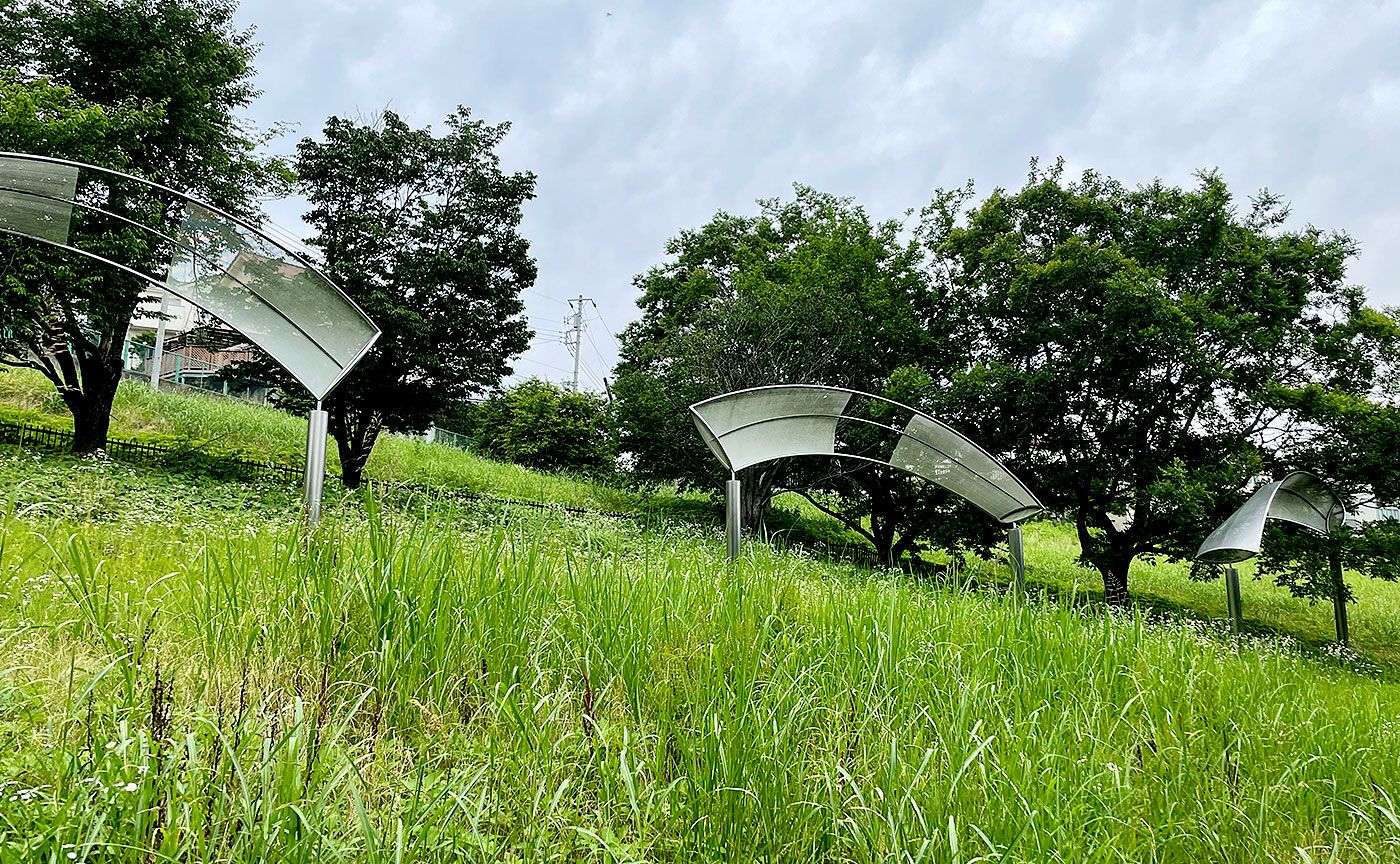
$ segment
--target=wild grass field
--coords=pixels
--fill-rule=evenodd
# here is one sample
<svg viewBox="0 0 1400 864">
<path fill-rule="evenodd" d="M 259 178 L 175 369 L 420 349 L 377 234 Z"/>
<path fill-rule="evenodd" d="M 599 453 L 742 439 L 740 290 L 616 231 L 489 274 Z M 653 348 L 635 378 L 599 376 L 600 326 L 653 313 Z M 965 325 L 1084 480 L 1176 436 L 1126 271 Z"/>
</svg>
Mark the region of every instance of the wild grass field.
<svg viewBox="0 0 1400 864">
<path fill-rule="evenodd" d="M 803 549 L 750 544 L 742 562 L 728 564 L 716 525 L 649 506 L 641 495 L 542 476 L 510 486 L 516 471 L 434 451 L 402 469 L 440 478 L 455 470 L 474 491 L 604 503 L 642 515 L 616 518 L 426 496 L 336 497 L 321 528 L 309 535 L 297 520 L 298 489 L 283 483 L 219 482 L 122 464 L 39 455 L 0 449 L 0 859 L 8 861 L 1007 861 L 1400 861 L 1400 686 L 1377 664 L 1307 651 L 1309 613 L 1325 633 L 1329 613 L 1246 581 L 1246 614 L 1276 615 L 1282 635 L 1233 640 L 1217 625 L 1140 610 L 1112 614 L 1063 594 L 1093 581 L 1074 566 L 1071 536 L 1049 524 L 1028 532 L 1033 598 L 1022 604 L 998 590 L 1003 568 L 988 563 L 957 586 L 839 562 Z M 1133 589 L 1205 617 L 1219 588 L 1160 564 L 1133 572 Z M 1377 586 L 1357 603 L 1352 630 L 1394 646 L 1395 597 Z M 123 401 L 155 400 L 124 423 L 171 435 L 164 400 L 200 398 L 125 393 Z"/>
</svg>

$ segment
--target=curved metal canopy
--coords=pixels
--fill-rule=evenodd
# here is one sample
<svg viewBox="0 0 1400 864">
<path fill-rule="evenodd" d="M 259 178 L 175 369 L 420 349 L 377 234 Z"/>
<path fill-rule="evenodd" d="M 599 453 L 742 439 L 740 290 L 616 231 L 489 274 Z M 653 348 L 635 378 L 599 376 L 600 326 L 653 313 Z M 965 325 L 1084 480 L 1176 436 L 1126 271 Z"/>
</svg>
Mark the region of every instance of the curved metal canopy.
<svg viewBox="0 0 1400 864">
<path fill-rule="evenodd" d="M 359 307 L 312 264 L 308 253 L 295 251 L 296 241 L 274 238 L 259 228 L 177 191 L 134 176 L 73 161 L 15 153 L 0 153 L 0 232 L 33 239 L 91 258 L 176 294 L 217 317 L 275 359 L 319 400 L 325 397 L 369 350 L 381 332 Z M 161 273 L 149 272 L 114 258 L 113 232 L 134 229 L 151 248 L 172 250 L 169 267 Z M 104 208 L 110 196 L 93 193 L 93 189 L 122 190 L 124 215 Z M 169 234 L 164 227 L 172 213 L 181 218 L 179 229 Z"/>
<path fill-rule="evenodd" d="M 1016 523 L 1044 509 L 1027 487 L 985 450 L 940 421 L 899 403 L 860 391 L 816 385 L 777 385 L 736 391 L 690 405 L 694 422 L 712 453 L 732 472 L 785 456 L 825 455 L 851 458 L 894 467 L 951 490 L 1002 523 Z"/>
<path fill-rule="evenodd" d="M 1241 562 L 1257 555 L 1260 551 L 1265 523 L 1270 518 L 1296 523 L 1325 535 L 1344 522 L 1346 515 L 1345 505 L 1318 477 L 1306 472 L 1293 472 L 1282 479 L 1265 485 L 1259 489 L 1233 514 L 1209 535 L 1196 554 L 1196 559 L 1206 563 L 1229 564 Z"/>
</svg>

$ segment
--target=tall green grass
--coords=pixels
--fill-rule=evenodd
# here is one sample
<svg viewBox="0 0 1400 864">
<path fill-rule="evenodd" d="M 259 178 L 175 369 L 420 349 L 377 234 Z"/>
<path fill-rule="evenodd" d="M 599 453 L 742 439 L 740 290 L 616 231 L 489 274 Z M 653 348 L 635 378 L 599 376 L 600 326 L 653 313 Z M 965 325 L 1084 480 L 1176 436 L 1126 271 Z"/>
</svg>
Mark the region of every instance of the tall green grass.
<svg viewBox="0 0 1400 864">
<path fill-rule="evenodd" d="M 1400 689 L 1300 655 L 1285 641 L 1234 642 L 1210 630 L 944 588 L 755 545 L 733 566 L 712 531 L 441 501 L 411 513 L 366 501 L 335 510 L 314 536 L 231 507 L 190 510 L 163 523 L 110 522 L 11 508 L 0 533 L 0 783 L 0 849 L 9 860 L 164 861 L 1215 861 L 1393 861 L 1400 855 Z"/>
<path fill-rule="evenodd" d="M 1336 640 L 1332 603 L 1298 599 L 1272 581 L 1258 578 L 1254 562 L 1240 564 L 1243 613 L 1248 630 L 1290 635 L 1316 647 Z M 1355 599 L 1348 605 L 1352 647 L 1393 670 L 1400 670 L 1400 584 L 1362 576 L 1349 571 L 1344 575 Z M 1201 582 L 1190 579 L 1188 563 L 1137 560 L 1129 573 L 1130 590 L 1138 597 L 1156 603 L 1170 604 L 1199 617 L 1224 619 L 1228 616 L 1222 578 Z M 1050 522 L 1035 522 L 1025 526 L 1029 579 L 1058 588 L 1101 593 L 1102 583 L 1098 572 L 1078 565 L 1079 546 L 1070 527 Z"/>
<path fill-rule="evenodd" d="M 487 460 L 468 453 L 399 436 L 384 436 L 377 445 L 365 475 L 386 484 L 407 484 L 552 505 L 647 515 L 711 525 L 720 517 L 717 507 L 701 496 L 662 489 L 643 494 L 602 483 L 532 471 Z M 244 451 L 250 455 L 294 465 L 301 464 L 306 432 L 305 420 L 275 410 L 200 394 L 155 393 L 137 381 L 122 384 L 114 408 L 113 429 L 119 434 L 167 435 L 198 446 Z M 1296 599 L 1274 584 L 1254 579 L 1250 564 L 1242 568 L 1245 622 L 1255 632 L 1289 634 L 1316 648 L 1334 639 L 1330 605 Z M 1353 646 L 1366 657 L 1391 670 L 1400 670 L 1400 585 L 1347 574 L 1355 599 L 1350 613 Z M 1190 581 L 1185 565 L 1138 560 L 1130 573 L 1130 589 L 1141 601 L 1196 617 L 1224 619 L 1224 593 L 1219 580 L 1202 583 Z M 1079 548 L 1071 529 L 1046 521 L 1026 526 L 1030 580 L 1056 592 L 1100 593 L 1101 577 L 1077 564 Z M 865 543 L 797 496 L 787 494 L 777 503 L 784 511 L 771 518 L 771 542 L 816 545 L 842 558 L 865 549 Z M 50 384 L 35 371 L 0 371 L 0 403 L 17 415 L 63 423 L 68 414 Z M 1003 568 L 996 563 L 973 567 L 973 577 L 1004 579 Z M 231 485 L 213 483 L 219 498 L 240 497 Z M 339 470 L 334 446 L 330 447 L 330 471 Z M 333 498 L 346 495 L 334 482 L 328 489 Z M 191 486 L 186 495 L 192 503 L 201 493 Z M 285 505 L 288 513 L 296 510 L 294 501 Z M 252 497 L 265 498 L 265 491 L 255 491 Z"/>
<path fill-rule="evenodd" d="M 681 511 L 694 510 L 701 499 L 662 489 L 643 496 L 608 484 L 543 473 L 492 461 L 456 449 L 395 435 L 381 436 L 364 473 L 368 479 L 391 484 L 411 484 L 562 506 L 630 512 L 660 508 Z M 124 381 L 119 387 L 112 414 L 112 434 L 171 436 L 195 446 L 235 452 L 292 466 L 303 464 L 307 431 L 306 419 L 271 408 L 205 394 L 156 392 L 138 381 Z M 50 383 L 35 371 L 0 370 L 0 401 L 15 418 L 47 421 L 71 429 L 71 416 Z M 339 473 L 339 457 L 333 440 L 328 451 L 328 470 L 333 476 Z"/>
</svg>

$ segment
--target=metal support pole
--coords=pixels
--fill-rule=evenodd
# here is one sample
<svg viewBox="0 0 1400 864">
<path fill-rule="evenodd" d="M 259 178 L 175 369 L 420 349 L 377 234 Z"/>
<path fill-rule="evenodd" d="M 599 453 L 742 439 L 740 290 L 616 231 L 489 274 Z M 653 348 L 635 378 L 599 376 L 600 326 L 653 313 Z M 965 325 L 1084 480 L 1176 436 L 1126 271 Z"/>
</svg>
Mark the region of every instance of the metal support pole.
<svg viewBox="0 0 1400 864">
<path fill-rule="evenodd" d="M 163 361 L 164 346 L 166 330 L 166 319 L 168 307 L 168 293 L 162 290 L 160 312 L 157 323 L 155 341 L 150 370 L 150 387 L 154 390 L 158 390 L 159 383 Z"/>
<path fill-rule="evenodd" d="M 1008 541 L 1009 561 L 1011 566 L 1015 593 L 1018 599 L 1024 599 L 1026 591 L 1025 576 L 1025 562 L 1022 533 L 1019 525 L 1013 524 L 1008 531 Z"/>
<path fill-rule="evenodd" d="M 1224 575 L 1227 598 L 1227 608 L 1231 621 L 1233 634 L 1238 635 L 1242 633 L 1242 601 L 1240 589 L 1239 574 L 1237 568 L 1233 566 L 1225 566 Z"/>
<path fill-rule="evenodd" d="M 316 408 L 311 411 L 309 415 L 305 477 L 305 511 L 308 523 L 312 526 L 316 525 L 320 518 L 325 474 L 328 416 L 318 400 Z"/>
<path fill-rule="evenodd" d="M 1338 642 L 1346 646 L 1349 642 L 1349 638 L 1345 592 L 1345 587 L 1340 550 L 1334 540 L 1330 545 L 1329 552 L 1329 564 L 1333 585 L 1334 610 L 1336 634 Z"/>
<path fill-rule="evenodd" d="M 731 561 L 739 559 L 740 553 L 741 519 L 741 481 L 731 474 L 731 479 L 726 482 L 726 529 L 728 556 Z"/>
</svg>

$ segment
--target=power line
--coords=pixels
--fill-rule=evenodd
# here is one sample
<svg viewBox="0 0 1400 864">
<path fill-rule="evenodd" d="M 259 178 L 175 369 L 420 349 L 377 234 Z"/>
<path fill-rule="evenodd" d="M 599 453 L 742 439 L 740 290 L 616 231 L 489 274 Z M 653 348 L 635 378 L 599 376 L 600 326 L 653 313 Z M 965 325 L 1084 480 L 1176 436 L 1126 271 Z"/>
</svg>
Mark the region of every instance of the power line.
<svg viewBox="0 0 1400 864">
<path fill-rule="evenodd" d="M 570 374 L 570 370 L 559 367 L 527 357 L 521 357 L 517 360 L 525 362 L 532 363 L 539 366 L 566 374 Z"/>
<path fill-rule="evenodd" d="M 582 368 L 586 375 L 592 382 L 595 388 L 600 387 L 600 377 L 588 366 L 586 360 L 582 364 Z"/>
<path fill-rule="evenodd" d="M 560 300 L 556 298 L 545 295 L 533 289 L 527 288 L 524 291 L 547 300 L 566 306 L 569 301 Z"/>
<path fill-rule="evenodd" d="M 620 343 L 603 318 L 595 302 L 594 307 L 596 315 L 596 319 L 603 327 L 616 346 L 620 349 Z"/>
<path fill-rule="evenodd" d="M 603 356 L 596 345 L 596 342 L 590 338 L 589 340 L 589 344 L 595 354 L 598 358 L 602 368 L 606 369 L 608 366 L 607 360 Z"/>
</svg>

